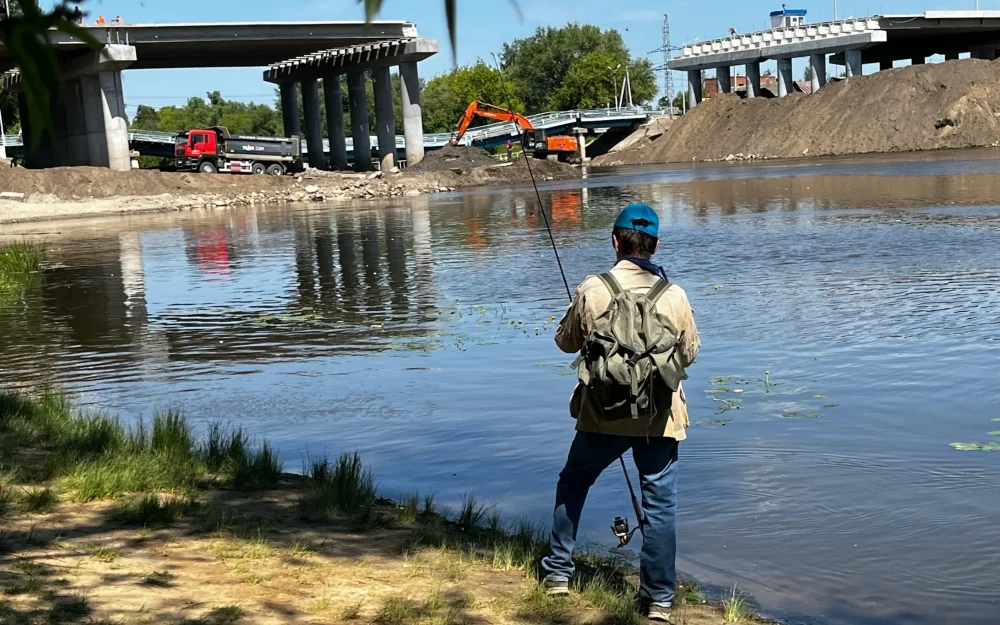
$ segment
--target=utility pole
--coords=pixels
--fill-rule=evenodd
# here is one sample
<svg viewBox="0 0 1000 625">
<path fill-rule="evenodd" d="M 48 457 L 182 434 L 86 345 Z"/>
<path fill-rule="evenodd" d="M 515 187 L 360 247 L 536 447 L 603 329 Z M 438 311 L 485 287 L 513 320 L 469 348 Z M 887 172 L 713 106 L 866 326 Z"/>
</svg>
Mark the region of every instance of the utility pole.
<svg viewBox="0 0 1000 625">
<path fill-rule="evenodd" d="M 7 159 L 6 146 L 6 140 L 2 117 L 2 112 L 0 112 L 0 159 L 5 160 Z M 1 0 L 3 3 L 3 13 L 0 17 L 0 19 L 7 20 L 10 16 L 10 11 L 9 0 Z"/>
<path fill-rule="evenodd" d="M 662 30 L 663 61 L 664 81 L 664 89 L 668 111 L 673 107 L 674 91 L 673 74 L 668 65 L 671 58 L 670 31 L 668 14 L 664 14 Z"/>
<path fill-rule="evenodd" d="M 838 11 L 837 0 L 834 0 L 834 21 L 837 21 L 838 17 Z M 977 1 L 977 6 L 978 4 L 978 0 Z"/>
</svg>

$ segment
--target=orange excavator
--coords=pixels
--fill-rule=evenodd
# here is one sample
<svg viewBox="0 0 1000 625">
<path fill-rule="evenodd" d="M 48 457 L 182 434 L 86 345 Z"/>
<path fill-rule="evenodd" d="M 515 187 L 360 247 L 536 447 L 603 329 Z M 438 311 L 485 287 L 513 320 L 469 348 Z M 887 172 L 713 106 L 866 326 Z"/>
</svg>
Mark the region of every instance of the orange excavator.
<svg viewBox="0 0 1000 625">
<path fill-rule="evenodd" d="M 510 110 L 490 104 L 474 100 L 467 108 L 457 125 L 450 141 L 451 145 L 457 145 L 467 131 L 470 124 L 476 117 L 480 117 L 516 123 L 522 130 L 522 145 L 526 151 L 531 150 L 534 158 L 545 158 L 550 154 L 557 155 L 560 161 L 568 160 L 577 154 L 579 147 L 576 137 L 559 135 L 553 136 L 547 136 L 544 130 L 536 130 L 526 117 Z"/>
</svg>

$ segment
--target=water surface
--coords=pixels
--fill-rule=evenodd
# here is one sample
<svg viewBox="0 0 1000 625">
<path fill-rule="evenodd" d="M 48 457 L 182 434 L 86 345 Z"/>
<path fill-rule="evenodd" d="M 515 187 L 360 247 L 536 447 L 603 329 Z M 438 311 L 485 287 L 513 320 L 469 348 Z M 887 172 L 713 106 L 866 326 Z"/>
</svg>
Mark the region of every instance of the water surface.
<svg viewBox="0 0 1000 625">
<path fill-rule="evenodd" d="M 682 448 L 680 550 L 683 571 L 719 588 L 737 585 L 755 596 L 765 612 L 796 623 L 873 624 L 997 623 L 996 572 L 1000 562 L 1000 454 L 961 452 L 948 446 L 954 441 L 987 442 L 997 420 L 998 282 L 1000 275 L 1000 166 L 982 153 L 593 172 L 583 183 L 550 183 L 542 191 L 571 283 L 611 265 L 609 225 L 623 203 L 645 200 L 662 213 L 661 261 L 693 301 L 705 346 L 686 386 L 694 426 Z M 384 494 L 436 490 L 440 501 L 457 502 L 467 490 L 499 504 L 508 515 L 547 519 L 555 480 L 573 432 L 566 405 L 575 378 L 551 337 L 566 298 L 530 189 L 491 189 L 378 203 L 272 207 L 56 222 L 0 229 L 0 238 L 29 234 L 46 240 L 53 264 L 25 304 L 0 310 L 0 378 L 5 386 L 63 385 L 82 403 L 102 406 L 132 420 L 177 405 L 198 425 L 222 417 L 276 442 L 289 469 L 300 469 L 306 456 L 358 449 L 374 467 Z M 609 520 L 630 510 L 621 474 L 609 471 L 593 489 L 585 515 L 584 539 L 610 544 Z"/>
</svg>

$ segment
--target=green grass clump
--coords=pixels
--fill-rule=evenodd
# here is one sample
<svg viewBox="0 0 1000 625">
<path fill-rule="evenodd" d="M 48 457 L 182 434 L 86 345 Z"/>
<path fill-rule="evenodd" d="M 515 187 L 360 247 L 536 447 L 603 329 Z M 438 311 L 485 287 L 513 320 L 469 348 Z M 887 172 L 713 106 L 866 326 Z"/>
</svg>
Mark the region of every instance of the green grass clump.
<svg viewBox="0 0 1000 625">
<path fill-rule="evenodd" d="M 528 621 L 544 623 L 564 622 L 569 609 L 568 603 L 562 598 L 548 595 L 541 585 L 536 585 L 519 598 L 515 616 Z"/>
<path fill-rule="evenodd" d="M 0 245 L 0 304 L 20 299 L 28 288 L 40 282 L 41 274 L 41 266 L 45 256 L 44 248 L 40 245 L 28 242 L 11 242 Z"/>
<path fill-rule="evenodd" d="M 344 608 L 341 613 L 341 620 L 348 621 L 360 619 L 361 610 L 363 605 L 363 599 L 354 604 L 349 605 Z"/>
<path fill-rule="evenodd" d="M 608 621 L 617 625 L 635 625 L 643 620 L 638 611 L 638 593 L 634 586 L 625 582 L 623 578 L 617 574 L 600 571 L 587 582 L 581 585 L 580 589 L 583 596 L 589 603 L 605 612 L 609 618 Z"/>
<path fill-rule="evenodd" d="M 480 529 L 486 516 L 486 505 L 479 505 L 474 495 L 467 494 L 463 497 L 462 506 L 457 520 L 460 530 L 466 533 L 474 533 Z"/>
<path fill-rule="evenodd" d="M 746 595 L 738 591 L 737 587 L 735 584 L 732 590 L 722 601 L 723 613 L 723 617 L 726 622 L 737 623 L 744 621 L 749 616 L 748 607 L 748 601 Z"/>
<path fill-rule="evenodd" d="M 385 625 L 403 625 L 418 615 L 417 607 L 411 599 L 404 597 L 394 596 L 387 599 L 383 604 L 375 621 Z"/>
<path fill-rule="evenodd" d="M 418 493 L 413 493 L 403 497 L 400 505 L 399 518 L 401 522 L 409 524 L 416 523 L 420 515 L 420 510 L 419 506 L 420 502 Z"/>
<path fill-rule="evenodd" d="M 239 621 L 244 615 L 242 608 L 238 605 L 228 605 L 226 606 L 219 606 L 213 609 L 208 615 L 208 622 L 214 625 L 228 625 Z"/>
<path fill-rule="evenodd" d="M 35 513 L 47 513 L 52 511 L 58 503 L 58 497 L 54 491 L 50 488 L 25 490 L 19 497 L 20 502 L 24 507 L 25 511 Z"/>
<path fill-rule="evenodd" d="M 317 513 L 326 518 L 333 518 L 340 514 L 353 514 L 373 510 L 376 499 L 376 489 L 371 471 L 365 468 L 358 453 L 341 455 L 333 466 L 326 458 L 313 461 L 308 471 L 308 479 L 305 493 L 300 501 L 301 506 L 306 510 Z"/>
<path fill-rule="evenodd" d="M 170 525 L 175 521 L 189 512 L 193 505 L 192 500 L 172 498 L 162 498 L 156 494 L 145 494 L 120 503 L 114 506 L 108 514 L 108 519 L 125 525 L 143 527 Z"/>
<path fill-rule="evenodd" d="M 203 474 L 201 465 L 193 459 L 174 456 L 166 453 L 147 452 L 135 454 L 126 454 L 101 458 L 78 465 L 67 478 L 67 484 L 73 491 L 75 501 L 91 501 L 118 497 L 127 493 L 152 492 L 171 492 L 186 495 L 192 495 L 202 482 Z"/>
<path fill-rule="evenodd" d="M 201 450 L 201 455 L 209 470 L 238 488 L 253 489 L 273 487 L 278 483 L 283 467 L 275 451 L 266 441 L 258 448 L 254 448 L 252 438 L 240 427 L 226 429 L 221 423 L 215 422 L 209 428 L 207 439 Z"/>
</svg>

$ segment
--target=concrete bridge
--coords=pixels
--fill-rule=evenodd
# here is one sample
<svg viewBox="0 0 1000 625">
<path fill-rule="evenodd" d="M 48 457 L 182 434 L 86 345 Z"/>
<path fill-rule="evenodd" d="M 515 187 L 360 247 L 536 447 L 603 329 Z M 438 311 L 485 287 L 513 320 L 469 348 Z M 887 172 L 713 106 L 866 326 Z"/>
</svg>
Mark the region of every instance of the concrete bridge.
<svg viewBox="0 0 1000 625">
<path fill-rule="evenodd" d="M 551 112 L 527 116 L 535 128 L 543 129 L 552 134 L 562 134 L 580 128 L 595 132 L 618 128 L 627 129 L 633 128 L 655 116 L 664 115 L 663 111 L 645 107 L 631 107 L 618 109 L 587 109 L 568 111 Z M 174 155 L 175 133 L 155 131 L 128 130 L 129 148 L 145 156 L 170 157 Z M 509 122 L 490 124 L 470 129 L 462 139 L 461 144 L 488 148 L 503 145 L 510 139 L 518 137 L 518 130 Z M 424 150 L 440 149 L 449 143 L 452 133 L 430 133 L 422 135 Z M 24 144 L 22 135 L 6 135 L 4 139 L 8 154 L 24 159 Z M 395 135 L 394 140 L 397 159 L 406 159 L 406 135 Z M 346 137 L 345 146 L 347 160 L 353 162 L 355 158 L 353 137 Z M 322 139 L 324 162 L 330 158 L 331 142 L 327 139 Z M 369 141 L 371 146 L 378 149 L 378 137 L 370 136 Z M 308 141 L 302 140 L 302 154 L 309 154 Z"/>
<path fill-rule="evenodd" d="M 687 71 L 689 100 L 692 107 L 702 100 L 703 71 L 715 69 L 720 91 L 732 92 L 731 72 L 734 66 L 745 65 L 747 81 L 746 97 L 761 97 L 760 64 L 768 60 L 776 60 L 778 68 L 778 96 L 784 96 L 792 91 L 792 59 L 808 57 L 813 91 L 818 91 L 826 82 L 827 58 L 832 64 L 845 66 L 847 77 L 862 75 L 864 63 L 878 63 L 881 69 L 891 69 L 895 61 L 909 61 L 914 64 L 923 64 L 929 56 L 940 54 L 947 60 L 957 59 L 964 53 L 976 58 L 996 59 L 1000 48 L 1000 11 L 928 11 L 922 14 L 886 15 L 811 24 L 804 23 L 805 11 L 791 9 L 772 12 L 772 29 L 732 36 L 684 46 L 681 56 L 668 62 L 670 70 Z"/>
<path fill-rule="evenodd" d="M 266 78 L 280 85 L 286 115 L 285 128 L 288 135 L 299 134 L 295 85 L 306 70 L 321 70 L 325 77 L 346 74 L 350 85 L 352 118 L 368 121 L 364 84 L 366 70 L 371 70 L 375 84 L 375 104 L 381 130 L 392 117 L 390 67 L 399 66 L 403 84 L 404 122 L 407 156 L 413 164 L 423 157 L 423 136 L 418 86 L 417 62 L 437 52 L 437 41 L 419 38 L 414 23 L 382 21 L 369 24 L 358 22 L 116 25 L 85 26 L 104 47 L 92 51 L 82 40 L 54 30 L 49 36 L 62 65 L 63 99 L 51 103 L 55 133 L 45 132 L 42 142 L 24 156 L 27 166 L 93 165 L 126 171 L 130 167 L 129 144 L 121 72 L 128 69 L 261 66 L 281 64 L 288 55 L 299 55 L 288 62 L 288 70 Z M 315 133 L 318 122 L 318 92 L 315 78 L 303 83 L 308 137 L 313 139 L 314 151 L 323 141 Z M 347 166 L 340 146 L 347 144 L 341 114 L 339 126 L 333 125 L 334 166 Z M 17 93 L 22 113 L 27 109 L 19 72 L 5 73 L 2 87 Z M 328 103 L 341 102 L 339 80 L 328 82 Z M 354 132 L 360 155 L 365 155 L 369 132 Z M 14 69 L 8 51 L 0 45 L 0 69 Z M 21 114 L 23 133 L 30 135 L 27 115 Z M 361 169 L 370 168 L 370 159 L 360 158 Z M 385 147 L 394 143 L 391 134 L 383 137 Z M 330 106 L 335 121 L 341 107 Z"/>
</svg>

